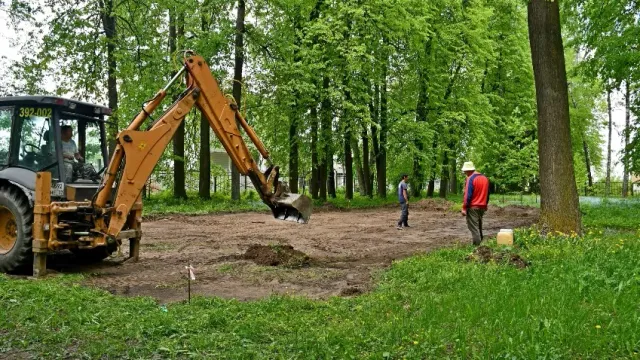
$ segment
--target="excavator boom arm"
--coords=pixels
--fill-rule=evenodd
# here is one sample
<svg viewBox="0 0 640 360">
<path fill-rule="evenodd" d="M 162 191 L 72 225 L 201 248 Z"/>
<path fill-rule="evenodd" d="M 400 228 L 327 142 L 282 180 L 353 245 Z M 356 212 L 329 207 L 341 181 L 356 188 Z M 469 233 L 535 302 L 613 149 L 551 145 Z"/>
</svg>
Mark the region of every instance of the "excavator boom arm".
<svg viewBox="0 0 640 360">
<path fill-rule="evenodd" d="M 174 78 L 148 102 L 127 128 L 118 134 L 116 148 L 110 162 L 93 205 L 95 212 L 102 215 L 95 226 L 109 237 L 115 238 L 127 222 L 128 215 L 159 159 L 187 114 L 195 106 L 201 111 L 236 167 L 240 173 L 249 177 L 264 203 L 270 207 L 275 217 L 284 220 L 306 223 L 311 215 L 311 200 L 306 196 L 288 193 L 286 186 L 278 181 L 279 167 L 270 166 L 265 173 L 260 172 L 258 165 L 252 156 L 240 132 L 238 125 L 243 129 L 264 159 L 269 160 L 269 153 L 256 134 L 239 112 L 236 104 L 225 97 L 204 59 L 192 52 L 185 52 L 184 66 Z M 153 123 L 149 130 L 140 130 L 141 125 L 158 106 L 166 96 L 166 90 L 184 73 L 186 73 L 187 88 L 167 111 Z M 118 190 L 109 207 L 109 199 L 113 197 L 112 190 L 115 182 Z"/>
</svg>

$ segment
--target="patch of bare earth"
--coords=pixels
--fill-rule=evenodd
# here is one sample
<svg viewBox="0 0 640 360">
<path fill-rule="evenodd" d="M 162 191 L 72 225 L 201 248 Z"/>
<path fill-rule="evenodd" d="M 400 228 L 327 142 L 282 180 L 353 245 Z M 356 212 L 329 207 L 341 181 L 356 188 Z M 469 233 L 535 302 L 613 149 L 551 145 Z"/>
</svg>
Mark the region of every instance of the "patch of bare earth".
<svg viewBox="0 0 640 360">
<path fill-rule="evenodd" d="M 82 272 L 89 275 L 84 283 L 118 294 L 129 296 L 152 296 L 163 302 L 181 301 L 187 298 L 185 265 L 190 264 L 195 268 L 196 280 L 191 284 L 192 294 L 246 300 L 262 298 L 274 294 L 291 294 L 317 298 L 356 295 L 369 290 L 377 273 L 390 265 L 391 261 L 471 240 L 464 218 L 460 214 L 449 211 L 450 204 L 441 201 L 424 200 L 410 205 L 410 228 L 400 231 L 395 228 L 400 208 L 345 211 L 319 211 L 312 216 L 309 224 L 302 225 L 294 223 L 279 221 L 264 213 L 191 216 L 176 215 L 160 217 L 143 223 L 143 235 L 139 263 L 125 262 L 113 258 L 92 266 L 58 266 L 55 270 L 63 272 Z M 511 207 L 500 209 L 492 207 L 484 217 L 484 236 L 493 236 L 502 228 L 513 228 L 531 225 L 537 220 L 539 210 L 525 207 Z"/>
</svg>

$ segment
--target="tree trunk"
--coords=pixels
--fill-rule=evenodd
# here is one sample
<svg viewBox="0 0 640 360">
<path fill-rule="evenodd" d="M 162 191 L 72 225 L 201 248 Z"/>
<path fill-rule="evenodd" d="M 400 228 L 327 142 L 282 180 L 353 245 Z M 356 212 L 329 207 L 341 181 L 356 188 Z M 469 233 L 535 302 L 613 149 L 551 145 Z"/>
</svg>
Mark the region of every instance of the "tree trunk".
<svg viewBox="0 0 640 360">
<path fill-rule="evenodd" d="M 434 134 L 434 138 L 432 144 L 432 152 L 431 150 L 432 156 L 431 163 L 432 165 L 430 173 L 430 178 L 427 189 L 427 197 L 431 198 L 434 196 L 435 186 L 435 179 L 437 172 L 437 158 L 438 136 L 437 130 Z"/>
<path fill-rule="evenodd" d="M 358 191 L 361 196 L 366 196 L 366 189 L 364 177 L 364 172 L 363 167 L 361 150 L 355 136 L 352 136 L 351 143 L 351 148 L 353 156 L 352 159 L 352 163 L 355 164 L 358 183 Z"/>
<path fill-rule="evenodd" d="M 591 163 L 589 153 L 588 145 L 586 141 L 586 135 L 584 131 L 582 134 L 582 139 L 583 151 L 585 163 L 588 182 L 588 186 L 585 190 L 585 195 L 590 191 L 593 185 L 593 178 L 591 168 Z M 578 106 L 574 98 L 570 94 L 574 108 L 574 109 L 578 109 Z"/>
<path fill-rule="evenodd" d="M 370 173 L 369 178 L 369 197 L 373 198 L 375 186 L 374 180 L 375 182 L 376 172 L 375 174 L 376 169 L 375 160 L 375 154 L 372 148 L 370 149 L 369 162 Z"/>
<path fill-rule="evenodd" d="M 327 200 L 328 175 L 331 168 L 329 165 L 332 161 L 331 143 L 332 135 L 332 125 L 331 102 L 329 96 L 329 78 L 325 75 L 323 78 L 323 85 L 321 99 L 320 128 L 320 136 L 322 148 L 322 152 L 320 161 L 319 172 L 320 187 L 319 196 L 322 200 Z"/>
<path fill-rule="evenodd" d="M 536 92 L 538 118 L 539 162 L 541 201 L 541 212 L 540 221 L 543 228 L 564 233 L 581 232 L 581 222 L 572 155 L 567 82 L 561 31 L 558 1 L 538 0 L 531 0 L 528 5 L 528 25 Z"/>
<path fill-rule="evenodd" d="M 319 127 L 318 112 L 317 108 L 319 101 L 312 101 L 310 109 L 311 133 L 311 161 L 312 165 L 310 191 L 312 199 L 319 199 L 320 181 L 321 177 L 320 174 L 321 166 L 319 157 L 318 138 L 318 131 Z M 324 2 L 324 0 L 317 0 L 314 7 L 309 16 L 309 24 L 311 24 L 319 18 Z M 312 47 L 319 43 L 319 38 L 317 35 L 312 37 Z M 317 88 L 319 77 L 314 77 L 313 81 L 316 88 Z M 320 92 L 316 90 L 312 95 L 317 96 Z M 306 27 L 305 30 L 303 37 L 306 35 Z M 298 43 L 302 44 L 302 38 Z"/>
<path fill-rule="evenodd" d="M 318 199 L 320 186 L 319 185 L 320 180 L 319 171 L 320 167 L 318 155 L 318 118 L 317 107 L 315 103 L 311 108 L 310 112 L 311 126 L 311 158 L 312 166 L 311 177 L 310 192 L 313 199 Z"/>
<path fill-rule="evenodd" d="M 447 192 L 449 185 L 449 167 L 448 152 L 446 148 L 443 152 L 443 156 L 441 174 L 439 194 L 439 197 L 445 199 L 447 198 Z"/>
<path fill-rule="evenodd" d="M 344 155 L 345 187 L 345 199 L 353 199 L 353 161 L 351 147 L 351 129 L 348 125 L 344 135 Z"/>
<path fill-rule="evenodd" d="M 244 64 L 244 43 L 245 21 L 245 0 L 238 0 L 237 7 L 237 12 L 235 30 L 235 60 L 234 71 L 233 96 L 237 104 L 240 110 L 242 106 L 241 98 L 242 94 L 243 66 Z M 231 196 L 233 200 L 240 200 L 240 175 L 235 165 L 232 165 L 231 188 Z"/>
<path fill-rule="evenodd" d="M 327 184 L 329 197 L 334 198 L 336 198 L 336 182 L 334 166 L 333 154 L 331 154 L 331 157 L 328 162 L 328 186 Z"/>
<path fill-rule="evenodd" d="M 185 121 L 183 120 L 173 137 L 173 180 L 174 178 L 173 195 L 176 198 L 187 198 L 186 189 L 186 183 L 184 153 L 185 131 Z M 174 55 L 177 49 L 178 39 L 182 37 L 184 33 L 184 22 L 179 20 L 184 18 L 179 14 L 177 14 L 175 9 L 170 9 L 169 14 L 170 21 L 169 28 L 169 44 L 170 56 Z"/>
<path fill-rule="evenodd" d="M 211 181 L 211 158 L 210 139 L 210 127 L 206 118 L 201 113 L 200 124 L 200 143 L 199 166 L 199 197 L 206 200 L 210 199 Z M 208 31 L 209 25 L 208 19 L 203 12 L 201 15 L 201 30 L 204 32 Z M 208 0 L 205 0 L 202 6 L 204 10 L 209 5 Z"/>
<path fill-rule="evenodd" d="M 388 122 L 387 79 L 388 57 L 385 57 L 382 69 L 382 79 L 380 99 L 380 126 L 378 155 L 376 165 L 378 184 L 378 196 L 385 199 L 387 195 L 386 161 L 386 150 L 387 142 Z"/>
<path fill-rule="evenodd" d="M 207 119 L 201 114 L 200 125 L 200 147 L 199 170 L 199 197 L 202 199 L 210 199 L 211 178 L 210 143 L 210 127 Z"/>
<path fill-rule="evenodd" d="M 439 196 L 442 198 L 447 198 L 447 191 L 451 185 L 450 182 L 450 175 L 451 171 L 455 171 L 455 166 L 451 168 L 451 161 L 449 157 L 449 153 L 454 153 L 454 140 L 449 139 L 444 141 L 443 158 L 443 162 L 441 172 L 441 179 Z M 446 104 L 448 100 L 454 92 L 454 86 L 461 69 L 461 62 L 454 61 L 451 67 L 454 68 L 444 95 L 442 103 Z M 439 116 L 443 113 L 440 110 Z M 448 131 L 452 131 L 451 129 L 447 129 Z M 465 6 L 464 2 L 462 6 Z M 435 154 L 435 147 L 434 152 Z"/>
<path fill-rule="evenodd" d="M 416 133 L 414 141 L 417 151 L 414 155 L 413 163 L 412 186 L 412 197 L 418 197 L 422 191 L 425 181 L 424 158 L 425 158 L 424 149 L 424 139 Z M 419 93 L 416 108 L 416 121 L 419 125 L 421 123 L 426 125 L 428 118 L 429 95 L 428 90 L 429 79 L 426 67 L 428 62 L 424 62 L 418 71 L 419 85 Z M 425 57 L 429 57 L 431 53 L 431 38 L 425 42 Z"/>
<path fill-rule="evenodd" d="M 591 164 L 588 147 L 586 140 L 584 138 L 584 134 L 583 136 L 583 150 L 585 159 L 585 163 L 587 171 L 588 185 L 589 188 L 592 188 L 593 184 L 593 178 L 591 168 Z"/>
<path fill-rule="evenodd" d="M 288 143 L 289 147 L 288 160 L 288 168 L 289 172 L 288 177 L 290 190 L 293 194 L 298 192 L 299 169 L 299 126 L 302 114 L 305 113 L 301 103 L 302 101 L 302 97 L 300 91 L 295 87 L 292 93 L 293 100 L 293 104 L 290 108 L 289 115 L 289 126 Z M 302 44 L 302 40 L 297 35 L 294 42 L 294 50 L 293 61 L 295 65 L 301 62 L 300 54 L 299 50 Z M 299 18 L 295 18 L 293 28 L 296 34 L 300 33 L 302 31 Z"/>
<path fill-rule="evenodd" d="M 344 125 L 344 136 L 343 140 L 344 160 L 345 198 L 348 199 L 353 199 L 353 161 L 351 144 L 352 138 L 352 124 L 351 113 L 346 109 L 344 108 L 342 121 Z M 352 101 L 350 92 L 345 90 L 344 94 L 346 103 L 350 103 Z M 344 79 L 345 88 L 348 87 L 348 79 Z"/>
<path fill-rule="evenodd" d="M 428 183 L 427 190 L 427 197 L 431 198 L 434 196 L 435 186 L 435 179 L 431 178 Z"/>
<path fill-rule="evenodd" d="M 108 144 L 110 157 L 112 156 L 115 149 L 116 144 L 115 140 L 118 133 L 118 100 L 117 77 L 116 73 L 117 69 L 117 62 L 115 53 L 117 37 L 116 18 L 113 12 L 113 0 L 105 0 L 101 15 L 102 23 L 107 41 L 107 82 L 108 104 L 109 108 L 111 108 L 113 112 L 110 118 L 111 125 L 109 125 L 109 139 Z"/>
<path fill-rule="evenodd" d="M 325 200 L 327 199 L 327 191 L 328 173 L 328 169 L 326 160 L 319 163 L 318 171 L 319 191 L 319 195 L 318 195 L 320 199 Z"/>
<path fill-rule="evenodd" d="M 456 160 L 457 159 L 453 158 L 451 160 L 450 158 L 449 177 L 449 193 L 454 195 L 458 194 L 458 189 L 457 176 L 458 172 Z"/>
<path fill-rule="evenodd" d="M 607 89 L 607 98 L 608 120 L 608 134 L 607 157 L 606 171 L 605 188 L 605 196 L 609 196 L 611 189 L 611 178 L 612 146 L 611 141 L 612 143 L 612 116 L 611 93 L 611 89 Z"/>
<path fill-rule="evenodd" d="M 361 136 L 362 142 L 362 150 L 363 160 L 362 158 L 363 169 L 362 167 L 363 176 L 361 188 L 364 188 L 364 195 L 367 196 L 372 197 L 371 185 L 371 181 L 370 156 L 369 141 L 368 134 L 366 126 L 363 125 Z"/>
<path fill-rule="evenodd" d="M 631 105 L 629 80 L 627 80 L 625 84 L 625 118 L 624 139 L 623 162 L 623 175 L 622 196 L 627 198 L 629 190 L 629 161 L 627 157 L 629 141 L 630 141 L 630 107 Z"/>
<path fill-rule="evenodd" d="M 414 141 L 418 152 L 414 154 L 413 165 L 413 171 L 411 183 L 412 183 L 412 197 L 418 197 L 422 190 L 422 186 L 424 185 L 425 174 L 423 161 L 424 155 L 424 140 L 419 135 L 415 135 L 416 137 Z M 428 92 L 427 94 L 427 80 L 423 69 L 420 76 L 420 91 L 416 108 L 416 122 L 426 124 L 427 120 Z"/>
<path fill-rule="evenodd" d="M 300 113 L 296 111 L 297 105 L 294 109 L 295 113 L 291 117 L 289 127 L 289 186 L 292 193 L 298 193 L 298 187 L 299 171 L 298 167 L 299 161 L 299 150 L 298 127 L 298 117 Z M 300 100 L 296 100 L 296 104 L 297 102 Z"/>
<path fill-rule="evenodd" d="M 374 95 L 373 100 L 371 106 L 373 107 L 372 116 L 371 132 L 372 142 L 372 148 L 373 154 L 372 159 L 374 162 L 374 168 L 377 175 L 377 171 L 379 160 L 379 145 L 378 128 L 380 124 L 379 121 L 379 108 L 380 90 L 379 84 L 376 83 L 374 86 Z M 371 191 L 373 194 L 373 181 L 371 184 Z M 372 181 L 375 176 L 371 175 Z"/>
<path fill-rule="evenodd" d="M 318 199 L 320 196 L 320 190 L 323 186 L 321 184 L 323 180 L 322 172 L 324 171 L 324 197 L 326 200 L 326 161 L 323 163 L 320 159 L 319 153 L 322 152 L 318 144 L 319 136 L 318 131 L 319 127 L 319 123 L 317 106 L 320 101 L 314 101 L 310 109 L 311 127 L 311 156 L 312 167 L 310 191 L 313 199 Z M 320 15 L 321 9 L 324 3 L 324 0 L 318 0 L 309 17 L 311 22 L 317 19 Z M 317 44 L 319 40 L 318 36 L 313 36 L 313 45 Z M 320 94 L 317 90 L 314 95 Z"/>
</svg>

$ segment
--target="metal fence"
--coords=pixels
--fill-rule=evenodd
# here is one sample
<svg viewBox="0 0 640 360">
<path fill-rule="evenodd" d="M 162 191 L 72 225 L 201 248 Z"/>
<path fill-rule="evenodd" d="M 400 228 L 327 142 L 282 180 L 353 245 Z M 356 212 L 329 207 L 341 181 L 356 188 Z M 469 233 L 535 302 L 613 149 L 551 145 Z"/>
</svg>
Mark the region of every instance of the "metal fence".
<svg viewBox="0 0 640 360">
<path fill-rule="evenodd" d="M 605 182 L 597 182 L 590 186 L 585 183 L 578 187 L 578 192 L 580 196 L 607 197 L 623 197 L 623 182 L 610 182 L 609 192 L 607 191 L 607 187 Z M 627 196 L 630 197 L 640 197 L 640 183 L 633 183 L 629 182 Z"/>
</svg>

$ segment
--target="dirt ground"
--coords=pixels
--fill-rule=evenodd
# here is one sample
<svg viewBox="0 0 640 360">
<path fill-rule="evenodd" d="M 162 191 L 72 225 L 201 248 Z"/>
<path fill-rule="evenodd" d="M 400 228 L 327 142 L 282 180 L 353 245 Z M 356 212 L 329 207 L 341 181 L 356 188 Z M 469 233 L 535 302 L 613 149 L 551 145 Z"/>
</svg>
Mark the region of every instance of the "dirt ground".
<svg viewBox="0 0 640 360">
<path fill-rule="evenodd" d="M 122 257 L 113 257 L 99 264 L 87 266 L 65 265 L 58 259 L 50 263 L 55 271 L 66 273 L 82 272 L 87 276 L 86 285 L 99 287 L 116 294 L 130 296 L 152 296 L 162 303 L 186 300 L 187 294 L 187 271 L 184 267 L 189 263 L 194 267 L 196 280 L 191 283 L 192 294 L 249 300 L 265 297 L 275 293 L 301 295 L 313 298 L 356 295 L 369 290 L 377 273 L 390 265 L 392 261 L 457 243 L 471 241 L 464 219 L 441 202 L 424 200 L 411 205 L 409 222 L 412 228 L 399 231 L 395 226 L 400 211 L 394 207 L 371 210 L 337 211 L 317 211 L 312 215 L 310 223 L 305 225 L 275 220 L 267 213 L 191 216 L 175 215 L 159 217 L 143 222 L 143 235 L 139 263 L 122 262 Z M 484 217 L 484 236 L 493 236 L 502 228 L 512 228 L 530 225 L 537 220 L 538 209 L 520 207 L 496 208 L 492 207 Z M 281 255 L 280 249 L 302 255 L 303 262 L 277 266 L 257 265 L 255 250 L 264 249 L 255 245 L 267 245 Z M 125 242 L 122 253 L 126 256 L 129 247 Z"/>
</svg>

